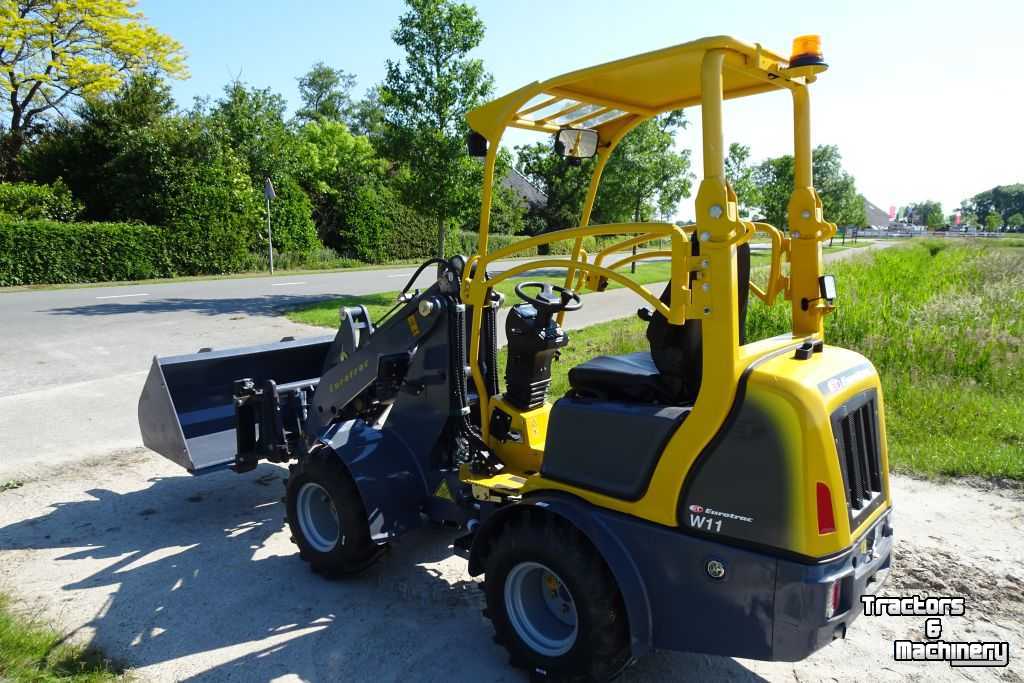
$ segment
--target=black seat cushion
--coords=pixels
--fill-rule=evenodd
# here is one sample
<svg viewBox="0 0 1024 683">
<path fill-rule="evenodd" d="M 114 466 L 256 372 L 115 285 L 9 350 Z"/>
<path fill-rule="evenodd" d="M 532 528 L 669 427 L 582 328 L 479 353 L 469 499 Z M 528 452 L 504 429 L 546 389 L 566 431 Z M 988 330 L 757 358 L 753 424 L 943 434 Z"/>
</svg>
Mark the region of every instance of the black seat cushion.
<svg viewBox="0 0 1024 683">
<path fill-rule="evenodd" d="M 618 356 L 598 356 L 572 368 L 569 372 L 569 381 L 575 395 L 581 398 L 601 400 L 661 403 L 672 403 L 673 396 L 663 381 L 661 375 L 649 352 L 639 352 Z"/>
</svg>

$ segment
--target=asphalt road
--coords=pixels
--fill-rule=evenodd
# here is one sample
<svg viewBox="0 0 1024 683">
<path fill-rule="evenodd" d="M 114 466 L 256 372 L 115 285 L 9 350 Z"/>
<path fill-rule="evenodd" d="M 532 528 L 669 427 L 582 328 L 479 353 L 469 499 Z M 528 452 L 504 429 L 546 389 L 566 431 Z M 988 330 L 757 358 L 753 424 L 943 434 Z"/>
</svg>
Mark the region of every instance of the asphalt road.
<svg viewBox="0 0 1024 683">
<path fill-rule="evenodd" d="M 293 323 L 280 315 L 283 310 L 338 295 L 355 295 L 402 289 L 416 267 L 259 277 L 8 292 L 0 293 L 3 344 L 0 348 L 0 477 L 29 474 L 40 465 L 93 457 L 142 445 L 136 421 L 136 402 L 153 357 L 191 353 L 203 347 L 228 348 L 276 341 L 285 336 L 323 335 L 325 330 Z M 575 316 L 576 327 L 622 316 L 621 305 L 608 305 Z M 427 268 L 416 285 L 429 286 L 434 270 Z M 633 297 L 617 289 L 606 303 Z M 517 262 L 496 262 L 494 271 Z"/>
<path fill-rule="evenodd" d="M 153 357 L 196 352 L 200 347 L 227 348 L 275 341 L 285 336 L 322 335 L 325 330 L 292 323 L 280 315 L 283 309 L 341 294 L 355 295 L 400 289 L 414 272 L 413 267 L 265 277 L 238 278 L 0 293 L 0 461 L 0 477 L 20 475 L 44 465 L 103 456 L 113 451 L 141 446 L 136 419 L 136 402 Z M 588 305 L 567 319 L 568 327 L 579 327 L 631 314 L 639 301 L 629 290 L 613 290 L 601 295 L 601 306 Z M 429 285 L 432 270 L 428 268 L 417 285 Z M 828 255 L 832 258 L 862 252 L 862 248 Z M 497 263 L 497 271 L 511 262 Z"/>
</svg>

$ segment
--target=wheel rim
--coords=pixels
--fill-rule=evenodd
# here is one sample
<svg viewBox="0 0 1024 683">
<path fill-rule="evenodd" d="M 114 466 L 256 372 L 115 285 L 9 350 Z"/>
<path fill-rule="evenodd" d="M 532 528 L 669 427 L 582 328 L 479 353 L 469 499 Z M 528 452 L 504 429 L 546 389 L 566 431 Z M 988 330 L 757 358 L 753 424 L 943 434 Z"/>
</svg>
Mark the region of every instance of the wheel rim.
<svg viewBox="0 0 1024 683">
<path fill-rule="evenodd" d="M 558 575 L 545 565 L 535 562 L 522 562 L 511 569 L 505 582 L 504 596 L 506 610 L 511 624 L 522 641 L 534 651 L 544 656 L 555 657 L 565 654 L 575 645 L 578 632 L 578 619 L 574 600 L 566 585 Z"/>
<path fill-rule="evenodd" d="M 341 534 L 341 527 L 335 506 L 327 491 L 317 483 L 310 482 L 303 485 L 298 492 L 296 505 L 299 527 L 308 544 L 317 552 L 330 552 L 337 544 Z"/>
</svg>

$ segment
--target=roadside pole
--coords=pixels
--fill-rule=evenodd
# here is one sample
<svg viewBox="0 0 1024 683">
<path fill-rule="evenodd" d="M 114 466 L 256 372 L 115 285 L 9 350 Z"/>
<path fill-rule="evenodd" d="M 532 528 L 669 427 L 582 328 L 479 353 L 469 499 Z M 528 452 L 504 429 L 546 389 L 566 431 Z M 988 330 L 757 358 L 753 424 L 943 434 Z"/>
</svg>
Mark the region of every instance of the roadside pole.
<svg viewBox="0 0 1024 683">
<path fill-rule="evenodd" d="M 274 274 L 273 248 L 272 241 L 271 212 L 271 200 L 276 198 L 276 194 L 270 178 L 268 177 L 265 179 L 264 192 L 266 203 L 267 225 L 268 246 L 270 274 Z"/>
</svg>

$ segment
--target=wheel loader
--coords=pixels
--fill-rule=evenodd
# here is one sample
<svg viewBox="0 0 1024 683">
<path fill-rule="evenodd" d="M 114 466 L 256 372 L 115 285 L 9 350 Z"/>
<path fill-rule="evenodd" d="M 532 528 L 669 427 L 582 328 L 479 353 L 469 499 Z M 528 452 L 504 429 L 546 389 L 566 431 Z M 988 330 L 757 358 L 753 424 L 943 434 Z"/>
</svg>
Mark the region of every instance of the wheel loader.
<svg viewBox="0 0 1024 683">
<path fill-rule="evenodd" d="M 467 113 L 470 152 L 484 158 L 478 253 L 430 260 L 420 266 L 388 315 L 374 321 L 364 307 L 341 307 L 336 335 L 155 359 L 140 399 L 139 418 L 145 445 L 197 475 L 227 467 L 243 473 L 264 460 L 287 465 L 286 518 L 301 558 L 326 577 L 365 570 L 399 535 L 425 524 L 461 527 L 452 549 L 467 558 L 469 575 L 482 575 L 487 614 L 513 665 L 552 679 L 609 679 L 637 658 L 660 648 L 773 661 L 798 661 L 844 635 L 860 612 L 860 595 L 876 591 L 888 574 L 893 538 L 883 400 L 878 374 L 866 357 L 825 343 L 824 320 L 838 305 L 835 279 L 822 272 L 822 244 L 834 235 L 812 181 L 809 87 L 826 69 L 817 36 L 802 36 L 789 57 L 728 37 L 711 37 L 534 82 Z M 593 225 L 589 222 L 604 168 L 624 135 L 649 118 L 688 107 L 701 107 L 703 169 L 693 226 L 654 222 Z M 569 164 L 594 159 L 579 227 L 555 230 L 490 251 L 488 234 L 496 158 L 503 134 L 509 127 L 548 135 Z M 786 231 L 740 218 L 735 193 L 724 176 L 722 101 L 781 90 L 792 94 L 795 173 Z M 641 301 L 649 350 L 620 356 L 597 356 L 568 370 L 569 392 L 549 397 L 552 364 L 571 340 L 563 318 L 582 307 L 602 306 L 601 291 L 612 281 L 632 290 Z M 751 292 L 767 305 L 788 305 L 792 331 L 766 340 L 746 340 L 745 319 Z M 623 270 L 639 260 L 669 261 L 671 277 L 658 296 Z M 750 247 L 754 238 L 771 252 L 767 276 L 761 285 L 750 280 Z M 496 264 L 565 240 L 573 244 L 570 254 L 537 256 L 498 271 Z M 524 280 L 531 271 L 564 269 L 564 285 Z M 506 309 L 497 286 L 512 277 L 519 300 Z M 498 324 L 507 332 L 507 363 L 499 368 Z M 584 239 L 605 236 L 597 253 L 586 254 Z M 413 286 L 424 272 L 432 282 L 421 291 Z"/>
</svg>

